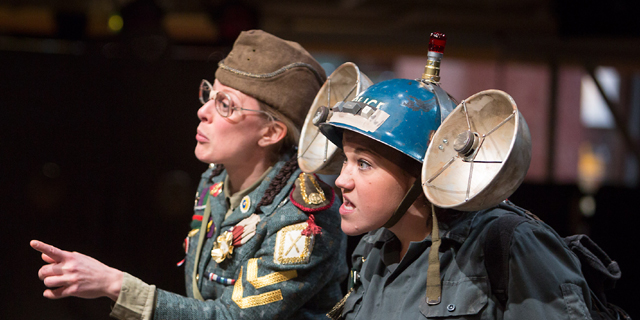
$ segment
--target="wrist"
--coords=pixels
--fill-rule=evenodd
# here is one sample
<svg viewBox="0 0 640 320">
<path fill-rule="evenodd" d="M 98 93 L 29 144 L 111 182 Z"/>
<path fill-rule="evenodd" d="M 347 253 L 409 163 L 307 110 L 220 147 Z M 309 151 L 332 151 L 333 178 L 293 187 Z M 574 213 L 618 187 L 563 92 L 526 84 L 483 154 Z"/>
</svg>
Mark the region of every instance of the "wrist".
<svg viewBox="0 0 640 320">
<path fill-rule="evenodd" d="M 115 302 L 119 297 L 122 286 L 124 274 L 122 271 L 112 268 L 111 269 L 111 274 L 108 278 L 109 283 L 107 285 L 107 289 L 106 296 Z"/>
</svg>

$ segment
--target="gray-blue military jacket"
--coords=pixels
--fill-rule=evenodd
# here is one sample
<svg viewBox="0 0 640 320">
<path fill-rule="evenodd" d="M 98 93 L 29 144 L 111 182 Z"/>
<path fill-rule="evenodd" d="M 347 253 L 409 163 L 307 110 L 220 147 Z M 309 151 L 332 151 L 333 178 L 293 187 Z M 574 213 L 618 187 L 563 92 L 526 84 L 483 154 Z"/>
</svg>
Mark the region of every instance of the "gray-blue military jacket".
<svg viewBox="0 0 640 320">
<path fill-rule="evenodd" d="M 300 192 L 300 169 L 294 172 L 271 204 L 261 207 L 262 213 L 255 214 L 255 207 L 285 162 L 280 160 L 261 182 L 225 220 L 227 206 L 225 195 L 219 190 L 227 171 L 211 179 L 211 168 L 204 173 L 199 188 L 199 196 L 208 198 L 196 204 L 195 216 L 203 216 L 209 200 L 211 223 L 204 218 L 202 232 L 192 232 L 185 242 L 187 246 L 185 265 L 186 290 L 189 298 L 158 289 L 154 319 L 326 319 L 325 314 L 342 296 L 340 282 L 347 276 L 346 256 L 346 237 L 340 229 L 339 202 L 335 198 L 332 189 L 323 184 L 326 207 L 308 208 L 294 200 L 292 192 Z M 307 176 L 304 195 L 309 202 L 308 196 L 317 193 L 320 182 Z M 209 231 L 198 250 L 200 236 L 208 225 Z M 196 286 L 204 301 L 194 298 L 193 286 Z M 225 239 L 237 244 L 230 251 L 224 243 Z M 212 252 L 225 257 L 221 262 L 215 262 Z M 252 235 L 246 230 L 255 230 Z"/>
<path fill-rule="evenodd" d="M 364 236 L 353 254 L 353 262 L 356 269 L 360 269 L 359 280 L 354 290 L 348 297 L 339 316 L 343 319 L 548 319 L 591 319 L 589 312 L 591 304 L 589 290 L 581 271 L 580 261 L 565 245 L 553 230 L 542 222 L 533 219 L 519 225 L 514 231 L 509 254 L 508 300 L 504 308 L 492 293 L 485 265 L 483 244 L 488 227 L 498 216 L 517 213 L 503 209 L 494 208 L 477 212 L 467 212 L 449 224 L 439 223 L 441 240 L 440 253 L 442 294 L 440 304 L 429 306 L 426 302 L 426 284 L 429 253 L 431 249 L 431 235 L 419 242 L 412 242 L 403 259 L 399 259 L 399 240 L 387 229 L 379 229 Z"/>
</svg>

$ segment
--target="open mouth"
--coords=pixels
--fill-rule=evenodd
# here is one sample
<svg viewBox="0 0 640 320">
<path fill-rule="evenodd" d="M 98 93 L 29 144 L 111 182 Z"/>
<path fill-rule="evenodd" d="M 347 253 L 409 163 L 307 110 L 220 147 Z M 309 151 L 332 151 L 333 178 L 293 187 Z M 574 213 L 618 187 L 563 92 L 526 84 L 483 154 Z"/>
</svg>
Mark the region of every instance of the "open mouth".
<svg viewBox="0 0 640 320">
<path fill-rule="evenodd" d="M 355 207 L 350 201 L 345 198 L 343 204 L 344 205 L 346 209 L 351 210 L 353 210 Z"/>
<path fill-rule="evenodd" d="M 356 207 L 356 205 L 349 200 L 346 196 L 343 196 L 343 203 L 340 208 L 340 213 L 344 215 L 347 214 L 348 214 L 354 211 Z"/>
</svg>

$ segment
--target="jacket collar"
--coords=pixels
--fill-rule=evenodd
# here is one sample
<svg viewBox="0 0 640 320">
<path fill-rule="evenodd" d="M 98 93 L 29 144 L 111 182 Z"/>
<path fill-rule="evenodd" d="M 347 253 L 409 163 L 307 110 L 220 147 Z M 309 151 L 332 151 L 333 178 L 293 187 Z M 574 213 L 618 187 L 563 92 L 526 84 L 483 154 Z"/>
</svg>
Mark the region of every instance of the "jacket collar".
<svg viewBox="0 0 640 320">
<path fill-rule="evenodd" d="M 253 190 L 241 197 L 240 201 L 245 197 L 249 197 L 250 205 L 249 209 L 243 213 L 238 206 L 233 211 L 223 223 L 223 226 L 236 224 L 243 219 L 246 218 L 256 211 L 256 206 L 260 201 L 267 190 L 272 181 L 280 171 L 289 158 L 288 156 L 282 156 L 278 162 L 274 164 L 272 168 Z M 280 204 L 288 199 L 287 197 L 296 178 L 299 173 L 299 169 L 295 172 L 294 172 L 281 190 L 274 198 L 273 203 L 261 207 L 263 213 L 261 215 L 270 216 Z M 226 171 L 224 174 L 226 180 Z"/>
<path fill-rule="evenodd" d="M 447 223 L 439 221 L 438 225 L 440 230 L 440 239 L 448 239 L 461 244 L 469 237 L 471 227 L 481 211 L 475 211 L 473 212 L 462 212 L 460 216 Z M 396 236 L 392 232 L 385 228 L 381 228 L 371 232 L 366 241 L 374 243 L 377 242 L 388 242 Z M 430 233 L 424 240 L 431 242 L 432 235 Z"/>
</svg>

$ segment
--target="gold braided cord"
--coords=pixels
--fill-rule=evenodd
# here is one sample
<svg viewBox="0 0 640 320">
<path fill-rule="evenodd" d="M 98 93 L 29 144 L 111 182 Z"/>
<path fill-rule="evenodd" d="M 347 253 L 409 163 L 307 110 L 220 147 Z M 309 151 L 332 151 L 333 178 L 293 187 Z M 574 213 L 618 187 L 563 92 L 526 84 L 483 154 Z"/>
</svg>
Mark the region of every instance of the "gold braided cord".
<svg viewBox="0 0 640 320">
<path fill-rule="evenodd" d="M 258 306 L 264 305 L 278 301 L 283 300 L 283 297 L 280 289 L 253 296 L 243 297 L 242 272 L 242 266 L 241 270 L 237 280 L 234 286 L 234 289 L 232 295 L 232 300 L 242 309 Z"/>
<path fill-rule="evenodd" d="M 311 65 L 303 62 L 297 62 L 284 66 L 277 70 L 273 72 L 261 74 L 250 73 L 245 71 L 240 70 L 230 67 L 224 63 L 224 59 L 218 63 L 219 68 L 226 70 L 230 72 L 252 78 L 263 79 L 272 78 L 281 74 L 289 70 L 294 68 L 303 67 L 309 69 L 315 76 L 318 83 L 322 85 L 325 81 L 321 74 Z"/>
<path fill-rule="evenodd" d="M 344 305 L 349 296 L 354 292 L 354 288 L 351 288 L 345 296 L 325 315 L 330 319 L 335 320 L 342 319 L 342 312 L 344 308 Z"/>
<path fill-rule="evenodd" d="M 271 285 L 290 280 L 297 277 L 297 270 L 291 270 L 275 272 L 269 274 L 261 277 L 257 277 L 258 269 L 257 258 L 253 258 L 248 261 L 247 268 L 247 274 L 246 278 L 249 283 L 253 285 L 256 289 Z"/>
</svg>

